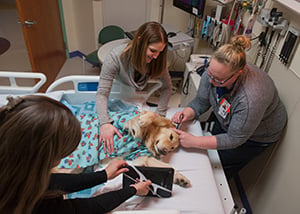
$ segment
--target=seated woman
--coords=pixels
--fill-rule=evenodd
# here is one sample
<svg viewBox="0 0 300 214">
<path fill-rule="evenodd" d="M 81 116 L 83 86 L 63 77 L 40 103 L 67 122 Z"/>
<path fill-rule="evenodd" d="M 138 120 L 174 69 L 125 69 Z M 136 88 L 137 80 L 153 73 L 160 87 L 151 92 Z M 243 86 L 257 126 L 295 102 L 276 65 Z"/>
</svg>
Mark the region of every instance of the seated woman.
<svg viewBox="0 0 300 214">
<path fill-rule="evenodd" d="M 207 69 L 202 75 L 199 89 L 196 96 L 183 111 L 175 113 L 172 119 L 174 122 L 179 123 L 182 117 L 182 122 L 195 119 L 207 111 L 212 107 L 212 115 L 211 120 L 215 122 L 212 132 L 212 136 L 194 136 L 182 131 L 176 130 L 180 136 L 180 142 L 183 147 L 187 147 L 203 149 L 217 149 L 227 178 L 230 178 L 235 175 L 254 158 L 258 156 L 270 146 L 277 142 L 281 137 L 287 122 L 287 113 L 284 105 L 280 99 L 275 85 L 273 81 L 266 73 L 255 66 L 246 62 L 246 58 L 245 49 L 250 47 L 250 41 L 248 37 L 240 35 L 232 38 L 231 43 L 221 46 L 213 55 Z"/>
<path fill-rule="evenodd" d="M 96 172 L 81 174 L 51 174 L 52 168 L 56 166 L 62 158 L 70 154 L 77 147 L 81 137 L 81 128 L 79 122 L 68 108 L 61 103 L 45 96 L 30 95 L 29 96 L 14 98 L 8 97 L 8 103 L 0 109 L 0 195 L 0 213 L 28 214 L 33 213 L 40 213 L 44 214 L 49 213 L 103 213 L 111 211 L 123 202 L 134 195 L 146 195 L 151 184 L 150 180 L 140 182 L 125 188 L 103 194 L 93 198 L 71 199 L 64 200 L 63 194 L 77 191 L 91 187 L 105 182 L 129 170 L 124 167 L 125 161 L 121 160 L 111 162 L 104 170 Z"/>
</svg>

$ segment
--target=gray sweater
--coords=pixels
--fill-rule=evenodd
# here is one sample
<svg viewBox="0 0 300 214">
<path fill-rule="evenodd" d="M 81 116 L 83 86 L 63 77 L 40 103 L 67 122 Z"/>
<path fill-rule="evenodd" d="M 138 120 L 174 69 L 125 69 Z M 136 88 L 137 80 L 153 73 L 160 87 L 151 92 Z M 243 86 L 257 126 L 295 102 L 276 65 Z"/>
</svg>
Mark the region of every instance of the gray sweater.
<svg viewBox="0 0 300 214">
<path fill-rule="evenodd" d="M 217 143 L 217 149 L 223 149 L 234 148 L 244 143 L 249 139 L 254 141 L 268 143 L 275 142 L 279 140 L 287 121 L 287 113 L 285 108 L 279 97 L 277 90 L 271 78 L 265 73 L 255 66 L 248 64 L 244 70 L 243 76 L 236 83 L 232 92 L 223 95 L 231 105 L 229 114 L 224 118 L 219 115 L 219 103 L 221 99 L 217 99 L 217 93 L 216 88 L 209 82 L 210 80 L 207 74 L 207 71 L 203 73 L 197 95 L 194 100 L 192 100 L 188 106 L 194 110 L 196 117 L 207 111 L 211 107 L 222 127 L 227 133 L 216 135 Z"/>
<path fill-rule="evenodd" d="M 102 66 L 96 98 L 96 105 L 98 117 L 99 117 L 100 125 L 107 123 L 111 123 L 112 121 L 108 114 L 108 99 L 111 89 L 113 82 L 115 78 L 124 84 L 133 87 L 138 90 L 142 90 L 146 87 L 147 83 L 150 78 L 149 74 L 142 76 L 136 81 L 134 81 L 134 69 L 131 64 L 127 66 L 122 62 L 120 57 L 122 52 L 127 44 L 124 44 L 113 49 L 106 57 L 104 62 Z M 162 82 L 161 94 L 156 112 L 161 115 L 165 115 L 167 110 L 169 100 L 171 96 L 172 89 L 172 85 L 171 78 L 167 68 L 161 73 L 160 79 Z"/>
</svg>

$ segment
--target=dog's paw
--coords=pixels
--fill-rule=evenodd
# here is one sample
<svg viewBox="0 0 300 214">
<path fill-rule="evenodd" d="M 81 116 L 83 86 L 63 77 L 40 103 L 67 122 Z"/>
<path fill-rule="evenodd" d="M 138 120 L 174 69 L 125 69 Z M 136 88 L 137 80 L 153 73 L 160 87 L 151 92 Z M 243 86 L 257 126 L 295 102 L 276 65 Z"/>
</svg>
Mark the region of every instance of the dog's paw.
<svg viewBox="0 0 300 214">
<path fill-rule="evenodd" d="M 191 186 L 191 183 L 189 179 L 180 173 L 179 172 L 175 172 L 174 177 L 174 184 L 176 184 L 182 187 L 185 187 L 186 188 Z"/>
<path fill-rule="evenodd" d="M 148 124 L 149 126 L 152 121 L 151 120 L 147 120 L 147 119 L 141 116 L 138 118 L 138 125 L 143 128 L 144 127 L 148 126 Z"/>
<path fill-rule="evenodd" d="M 141 127 L 145 127 L 150 125 L 157 116 L 157 114 L 151 111 L 146 111 L 142 112 L 139 116 L 138 121 L 139 126 Z"/>
</svg>

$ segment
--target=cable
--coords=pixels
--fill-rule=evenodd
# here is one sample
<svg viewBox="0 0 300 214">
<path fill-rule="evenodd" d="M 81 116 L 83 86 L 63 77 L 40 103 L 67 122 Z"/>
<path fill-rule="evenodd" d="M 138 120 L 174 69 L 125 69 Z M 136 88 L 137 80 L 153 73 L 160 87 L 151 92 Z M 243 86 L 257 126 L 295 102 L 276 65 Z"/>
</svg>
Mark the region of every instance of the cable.
<svg viewBox="0 0 300 214">
<path fill-rule="evenodd" d="M 275 32 L 274 28 L 271 32 L 268 43 L 262 57 L 262 61 L 260 65 L 261 70 L 262 69 L 264 65 L 266 56 L 270 48 L 270 45 L 272 41 L 273 36 Z"/>
<path fill-rule="evenodd" d="M 275 42 L 273 46 L 270 54 L 268 59 L 264 70 L 266 71 L 264 72 L 268 72 L 272 62 L 277 46 L 278 45 L 281 34 L 280 35 L 279 31 Z"/>
<path fill-rule="evenodd" d="M 267 46 L 266 45 L 266 36 L 268 32 L 269 28 L 270 27 L 266 27 L 264 32 L 261 32 L 259 36 L 259 46 L 257 54 L 255 60 L 254 64 L 257 64 L 257 61 L 261 54 L 263 47 Z"/>
<path fill-rule="evenodd" d="M 190 76 L 193 71 L 189 71 L 187 75 L 187 77 L 183 85 L 182 92 L 184 95 L 188 95 L 189 86 L 190 80 Z"/>
<path fill-rule="evenodd" d="M 256 40 L 256 39 L 260 38 L 260 35 L 256 37 L 250 39 L 250 41 Z M 261 35 L 263 33 L 262 31 Z"/>
</svg>

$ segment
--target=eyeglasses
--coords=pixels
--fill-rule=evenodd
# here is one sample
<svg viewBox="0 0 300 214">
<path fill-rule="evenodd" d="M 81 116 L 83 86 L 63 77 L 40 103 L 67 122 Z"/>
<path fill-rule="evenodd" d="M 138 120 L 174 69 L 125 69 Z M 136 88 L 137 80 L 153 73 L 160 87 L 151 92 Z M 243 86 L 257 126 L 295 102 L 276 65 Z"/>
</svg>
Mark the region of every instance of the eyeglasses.
<svg viewBox="0 0 300 214">
<path fill-rule="evenodd" d="M 224 84 L 232 78 L 233 78 L 234 75 L 236 75 L 236 73 L 233 73 L 230 77 L 226 79 L 221 81 L 216 79 L 216 78 L 211 75 L 209 71 L 208 70 L 208 74 L 209 78 L 220 85 L 223 85 Z"/>
</svg>

